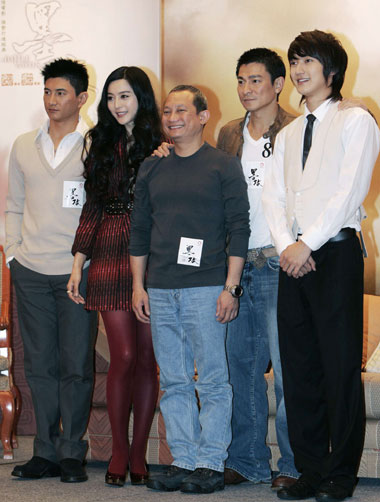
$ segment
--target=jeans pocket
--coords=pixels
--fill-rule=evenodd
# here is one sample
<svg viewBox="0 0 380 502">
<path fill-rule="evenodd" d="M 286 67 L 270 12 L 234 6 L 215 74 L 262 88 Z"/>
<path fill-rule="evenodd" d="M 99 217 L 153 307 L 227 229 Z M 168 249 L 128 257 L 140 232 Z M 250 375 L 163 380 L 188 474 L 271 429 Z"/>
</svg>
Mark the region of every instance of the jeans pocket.
<svg viewBox="0 0 380 502">
<path fill-rule="evenodd" d="M 280 269 L 279 261 L 279 257 L 277 256 L 273 257 L 271 257 L 267 259 L 267 264 L 270 269 L 274 271 L 279 271 Z"/>
</svg>

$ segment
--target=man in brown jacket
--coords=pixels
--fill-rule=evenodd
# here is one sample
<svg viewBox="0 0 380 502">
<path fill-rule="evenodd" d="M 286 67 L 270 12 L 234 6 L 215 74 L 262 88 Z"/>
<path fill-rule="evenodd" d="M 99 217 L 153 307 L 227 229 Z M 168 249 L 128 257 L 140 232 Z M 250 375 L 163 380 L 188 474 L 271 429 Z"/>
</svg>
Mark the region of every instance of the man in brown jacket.
<svg viewBox="0 0 380 502">
<path fill-rule="evenodd" d="M 299 475 L 294 464 L 293 454 L 289 442 L 282 386 L 282 378 L 277 329 L 277 294 L 279 270 L 279 259 L 272 242 L 261 204 L 261 195 L 266 171 L 272 161 L 273 147 L 277 132 L 296 118 L 283 110 L 278 103 L 278 98 L 284 84 L 285 68 L 283 61 L 275 52 L 262 47 L 245 52 L 238 60 L 236 74 L 238 82 L 238 96 L 247 113 L 245 117 L 231 121 L 220 130 L 217 147 L 240 158 L 248 187 L 251 232 L 248 254 L 241 281 L 245 293 L 240 300 L 239 316 L 228 325 L 227 352 L 231 383 L 233 387 L 232 442 L 229 448 L 225 471 L 225 483 L 235 484 L 246 480 L 271 483 L 270 450 L 266 444 L 268 411 L 268 404 L 264 374 L 271 359 L 274 373 L 277 408 L 276 429 L 281 456 L 278 462 L 279 475 L 272 481 L 272 488 L 276 489 L 289 486 L 295 482 Z"/>
</svg>

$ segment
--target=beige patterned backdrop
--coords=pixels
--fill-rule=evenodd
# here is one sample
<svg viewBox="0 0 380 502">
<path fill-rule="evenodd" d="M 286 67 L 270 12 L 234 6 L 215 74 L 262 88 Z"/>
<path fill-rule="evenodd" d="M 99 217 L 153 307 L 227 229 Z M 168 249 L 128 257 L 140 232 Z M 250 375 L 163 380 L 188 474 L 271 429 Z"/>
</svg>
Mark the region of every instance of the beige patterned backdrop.
<svg viewBox="0 0 380 502">
<path fill-rule="evenodd" d="M 0 108 L 1 112 L 0 135 L 0 244 L 5 243 L 4 214 L 7 185 L 9 153 L 13 142 L 19 134 L 40 126 L 47 119 L 43 107 L 43 86 L 40 70 L 48 61 L 60 57 L 69 57 L 84 61 L 89 69 L 90 78 L 89 99 L 81 116 L 90 127 L 96 119 L 97 97 L 108 74 L 118 66 L 127 65 L 140 65 L 149 75 L 158 99 L 161 91 L 160 79 L 161 61 L 160 35 L 161 23 L 161 0 L 52 0 L 0 0 Z M 35 434 L 35 421 L 30 391 L 24 377 L 23 348 L 17 321 L 17 307 L 14 301 L 12 308 L 14 361 L 14 377 L 22 395 L 22 411 L 17 430 L 19 434 Z M 99 332 L 97 348 L 102 356 L 108 351 L 104 330 Z"/>
<path fill-rule="evenodd" d="M 99 93 L 108 74 L 117 67 L 124 65 L 139 65 L 148 73 L 157 96 L 160 97 L 161 65 L 160 35 L 161 21 L 161 0 L 56 0 L 0 0 L 0 108 L 1 112 L 0 133 L 0 243 L 5 243 L 4 214 L 8 174 L 8 160 L 11 147 L 17 136 L 40 126 L 47 118 L 43 106 L 43 84 L 40 70 L 47 62 L 60 57 L 67 57 L 83 61 L 87 66 L 90 78 L 89 98 L 81 114 L 86 125 L 90 127 L 94 124 Z"/>
<path fill-rule="evenodd" d="M 220 127 L 230 120 L 242 116 L 243 111 L 237 96 L 235 72 L 236 60 L 246 49 L 262 46 L 274 49 L 286 60 L 286 52 L 290 43 L 301 31 L 319 29 L 333 32 L 342 42 L 349 55 L 349 64 L 343 91 L 344 96 L 357 96 L 362 98 L 380 123 L 380 31 L 379 27 L 380 9 L 380 0 L 305 0 L 301 2 L 297 0 L 163 0 L 163 95 L 178 83 L 192 83 L 202 88 L 209 99 L 212 118 L 206 129 L 206 139 L 214 145 Z M 365 262 L 365 288 L 367 293 L 380 294 L 380 161 L 377 162 L 370 191 L 365 203 L 368 218 L 363 225 L 369 256 Z M 302 113 L 298 106 L 299 97 L 292 87 L 289 78 L 279 102 L 292 113 Z"/>
</svg>

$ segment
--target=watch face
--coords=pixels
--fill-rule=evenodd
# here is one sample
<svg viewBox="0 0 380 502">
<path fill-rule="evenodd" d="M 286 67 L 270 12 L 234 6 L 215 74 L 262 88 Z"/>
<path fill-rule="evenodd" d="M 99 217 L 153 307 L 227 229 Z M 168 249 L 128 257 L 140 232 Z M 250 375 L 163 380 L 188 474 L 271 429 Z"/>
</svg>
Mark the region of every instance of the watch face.
<svg viewBox="0 0 380 502">
<path fill-rule="evenodd" d="M 243 288 L 239 285 L 238 285 L 234 287 L 232 293 L 234 297 L 238 298 L 242 296 L 243 292 Z"/>
</svg>

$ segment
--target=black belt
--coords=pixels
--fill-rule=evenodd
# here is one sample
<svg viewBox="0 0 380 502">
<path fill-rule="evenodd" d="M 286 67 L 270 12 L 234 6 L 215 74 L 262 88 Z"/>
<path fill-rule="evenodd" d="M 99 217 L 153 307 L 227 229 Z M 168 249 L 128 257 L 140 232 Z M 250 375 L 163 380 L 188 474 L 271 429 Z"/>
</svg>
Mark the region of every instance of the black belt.
<svg viewBox="0 0 380 502">
<path fill-rule="evenodd" d="M 339 231 L 338 234 L 328 240 L 327 242 L 337 242 L 349 239 L 349 238 L 353 238 L 356 234 L 356 230 L 353 228 L 346 227 Z M 298 236 L 297 241 L 302 235 L 302 234 L 298 234 Z"/>
<path fill-rule="evenodd" d="M 129 207 L 125 205 L 123 201 L 117 197 L 110 197 L 105 201 L 104 206 L 104 212 L 108 215 L 123 215 L 130 212 L 130 208 Z"/>
<path fill-rule="evenodd" d="M 352 238 L 356 235 L 356 231 L 354 228 L 350 228 L 346 227 L 348 228 L 343 228 L 338 234 L 328 240 L 327 242 L 337 242 Z"/>
</svg>

